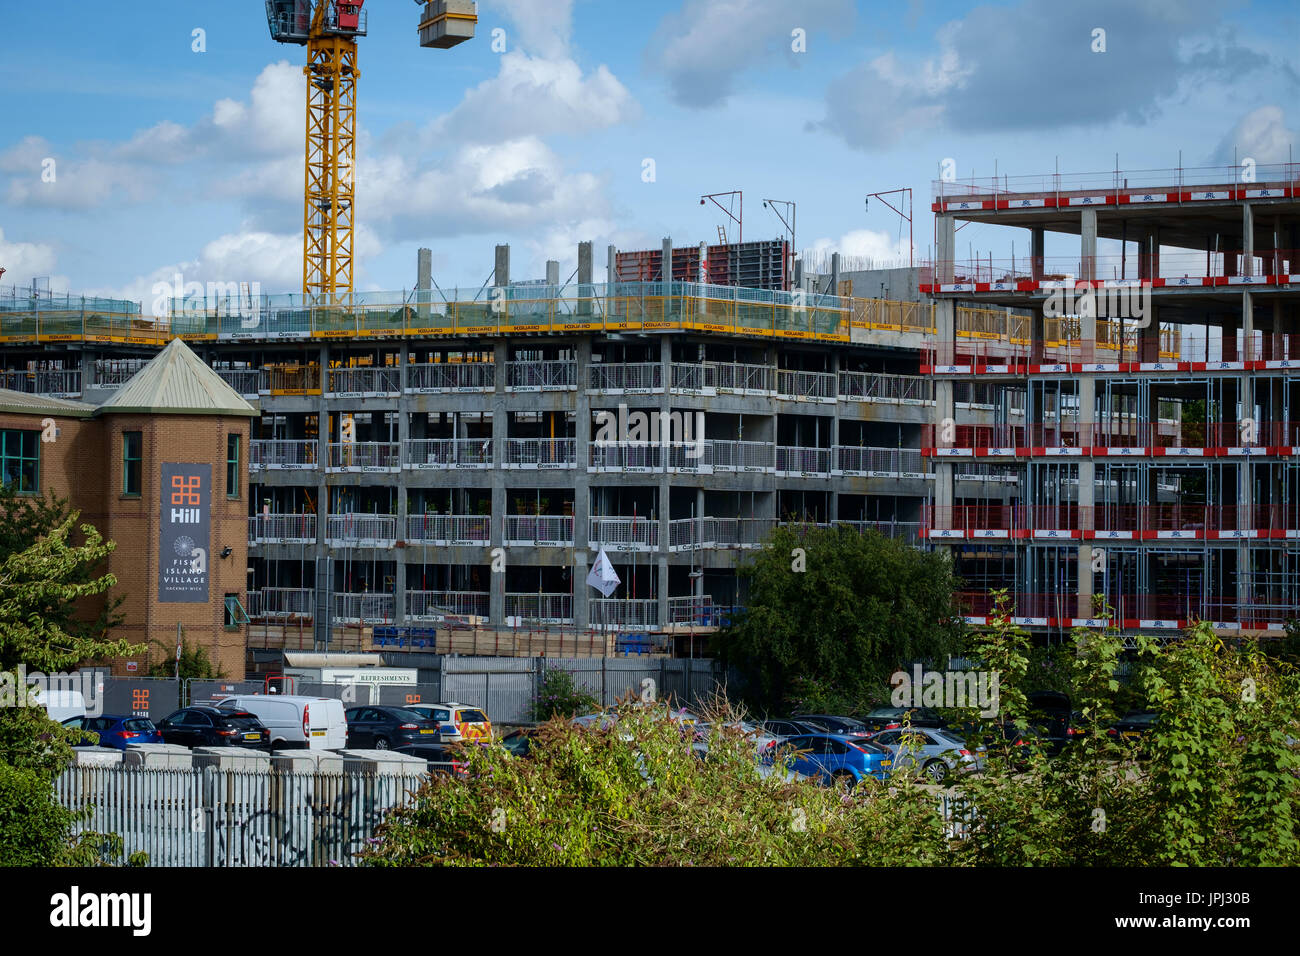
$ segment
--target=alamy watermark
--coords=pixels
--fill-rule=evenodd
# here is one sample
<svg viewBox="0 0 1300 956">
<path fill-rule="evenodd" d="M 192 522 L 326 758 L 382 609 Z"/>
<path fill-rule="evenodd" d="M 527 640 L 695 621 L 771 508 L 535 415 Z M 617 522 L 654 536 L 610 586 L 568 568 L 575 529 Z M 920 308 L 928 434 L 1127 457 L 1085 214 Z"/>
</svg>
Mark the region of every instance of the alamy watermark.
<svg viewBox="0 0 1300 956">
<path fill-rule="evenodd" d="M 1151 323 L 1151 286 L 1149 282 L 1098 289 L 1087 283 L 1076 283 L 1072 277 L 1068 277 L 1044 300 L 1043 311 L 1045 316 L 1055 318 L 1063 317 L 1129 319 L 1134 320 L 1133 328 L 1145 328 Z"/>
<path fill-rule="evenodd" d="M 893 688 L 890 701 L 894 707 L 959 708 L 977 708 L 980 716 L 987 718 L 996 716 L 999 710 L 999 671 L 926 671 L 917 663 L 910 674 L 900 670 L 891 674 L 890 683 Z"/>
<path fill-rule="evenodd" d="M 154 295 L 151 310 L 152 316 L 157 320 L 163 320 L 170 316 L 174 304 L 195 297 L 204 298 L 204 309 L 216 308 L 220 313 L 239 318 L 241 327 L 245 329 L 254 329 L 260 326 L 262 306 L 261 282 L 219 282 L 209 281 L 206 285 L 196 281 L 186 282 L 182 273 L 175 273 L 171 283 L 161 281 L 154 284 L 150 292 Z"/>
<path fill-rule="evenodd" d="M 688 412 L 630 411 L 627 405 L 620 403 L 617 412 L 602 409 L 595 413 L 597 429 L 594 445 L 604 447 L 629 444 L 666 447 L 686 445 L 685 458 L 699 460 L 705 453 L 705 424 L 703 411 Z"/>
<path fill-rule="evenodd" d="M 80 710 L 84 707 L 85 716 L 99 716 L 102 712 L 102 699 L 103 677 L 95 672 L 49 673 L 27 670 L 26 665 L 19 664 L 15 671 L 0 670 L 0 707 L 10 708 L 21 707 L 40 708 L 46 706 Z"/>
</svg>

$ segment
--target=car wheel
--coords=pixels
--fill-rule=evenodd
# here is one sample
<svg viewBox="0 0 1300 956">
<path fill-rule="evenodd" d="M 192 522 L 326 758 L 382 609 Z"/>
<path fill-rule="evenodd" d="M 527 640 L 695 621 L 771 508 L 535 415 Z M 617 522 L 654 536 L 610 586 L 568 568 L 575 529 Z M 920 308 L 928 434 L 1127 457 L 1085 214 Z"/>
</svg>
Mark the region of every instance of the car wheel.
<svg viewBox="0 0 1300 956">
<path fill-rule="evenodd" d="M 946 764 L 942 760 L 934 759 L 922 766 L 923 773 L 927 775 L 935 784 L 942 784 L 948 775 L 949 769 Z"/>
<path fill-rule="evenodd" d="M 391 749 L 388 740 L 384 737 L 380 736 L 375 738 L 374 746 L 373 749 L 382 750 L 386 750 Z"/>
<path fill-rule="evenodd" d="M 852 774 L 846 771 L 838 771 L 832 775 L 832 786 L 836 789 L 845 792 L 851 791 L 857 783 Z"/>
</svg>

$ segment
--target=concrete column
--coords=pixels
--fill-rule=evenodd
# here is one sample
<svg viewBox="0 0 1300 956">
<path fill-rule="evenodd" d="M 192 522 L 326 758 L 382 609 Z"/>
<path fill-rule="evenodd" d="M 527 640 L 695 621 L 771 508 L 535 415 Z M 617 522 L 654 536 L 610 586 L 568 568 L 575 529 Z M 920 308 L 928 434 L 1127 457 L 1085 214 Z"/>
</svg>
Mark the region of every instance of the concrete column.
<svg viewBox="0 0 1300 956">
<path fill-rule="evenodd" d="M 931 460 L 935 473 L 934 502 L 937 509 L 936 526 L 948 527 L 954 500 L 954 467 L 952 458 L 936 457 Z M 951 376 L 936 376 L 935 392 L 934 445 L 942 448 L 946 443 L 944 439 L 946 426 L 955 423 L 954 385 Z M 936 339 L 940 350 L 938 364 L 951 364 L 955 357 L 954 343 L 955 335 L 955 305 L 951 299 L 943 298 L 935 302 Z"/>
<path fill-rule="evenodd" d="M 548 297 L 554 297 L 557 295 L 559 286 L 559 262 L 555 260 L 548 260 L 546 263 L 546 284 L 548 288 Z"/>
<path fill-rule="evenodd" d="M 332 635 L 333 591 L 332 554 L 326 543 L 328 516 L 330 512 L 329 488 L 325 471 L 329 460 L 329 444 L 332 438 L 329 414 L 324 396 L 328 383 L 330 348 L 328 344 L 321 344 L 317 357 L 320 369 L 322 393 L 317 399 L 318 439 L 316 480 L 317 518 L 317 542 L 314 550 L 316 605 L 313 617 L 314 638 L 318 646 L 327 649 Z"/>
<path fill-rule="evenodd" d="M 577 279 L 579 286 L 579 294 L 580 300 L 577 306 L 577 314 L 583 316 L 590 316 L 592 311 L 591 302 L 589 298 L 593 281 L 593 247 L 591 241 L 583 241 L 578 244 L 578 260 Z"/>
<path fill-rule="evenodd" d="M 510 248 L 508 244 L 498 244 L 495 248 L 494 286 L 504 288 L 510 285 Z"/>
<path fill-rule="evenodd" d="M 1080 212 L 1080 260 L 1081 274 L 1079 278 L 1083 280 L 1091 280 L 1096 278 L 1096 253 L 1097 231 L 1096 208 L 1082 208 Z"/>
<path fill-rule="evenodd" d="M 934 283 L 951 283 L 954 273 L 955 245 L 955 221 L 952 214 L 936 214 L 937 238 L 937 244 Z"/>
<path fill-rule="evenodd" d="M 606 298 L 604 313 L 607 320 L 614 315 L 615 307 L 616 259 L 617 251 L 615 245 L 611 244 L 607 246 L 607 270 L 605 294 Z"/>
<path fill-rule="evenodd" d="M 1030 232 L 1030 257 L 1031 277 L 1036 281 L 1041 280 L 1044 272 L 1045 229 L 1041 227 L 1031 227 Z"/>
<path fill-rule="evenodd" d="M 417 252 L 417 280 L 416 284 L 417 296 L 417 313 L 421 319 L 425 319 L 432 313 L 430 308 L 432 285 L 432 257 L 431 250 L 427 248 L 419 248 Z"/>
<path fill-rule="evenodd" d="M 666 284 L 671 283 L 673 276 L 673 245 L 671 237 L 665 237 L 662 241 L 661 266 L 660 280 Z"/>
<path fill-rule="evenodd" d="M 1084 373 L 1077 377 L 1078 386 L 1080 445 L 1091 446 L 1091 433 L 1096 417 L 1096 374 Z M 1096 278 L 1096 252 L 1097 230 L 1096 209 L 1084 209 L 1080 211 L 1081 233 L 1080 256 L 1081 278 L 1087 282 Z M 1081 529 L 1091 530 L 1095 503 L 1095 463 L 1091 457 L 1078 460 L 1078 488 L 1079 522 Z M 1091 567 L 1091 546 L 1079 546 L 1077 565 L 1077 617 L 1092 617 L 1093 573 Z M 1080 336 L 1086 361 L 1096 361 L 1097 321 L 1096 297 L 1092 296 L 1092 309 L 1079 309 Z"/>
<path fill-rule="evenodd" d="M 660 450 L 663 457 L 664 471 L 658 478 L 659 533 L 660 541 L 657 560 L 658 574 L 658 587 L 657 591 L 659 623 L 662 629 L 668 622 L 668 557 L 669 553 L 671 510 L 670 506 L 672 477 L 667 470 L 670 448 L 664 447 Z M 662 423 L 670 421 L 667 417 L 671 409 L 671 375 L 672 339 L 668 334 L 660 337 L 660 353 L 661 373 L 664 389 L 659 402 L 661 433 L 652 437 L 652 441 L 662 441 L 663 434 Z"/>
<path fill-rule="evenodd" d="M 508 431 L 508 418 L 505 388 L 506 380 L 504 373 L 508 356 L 508 345 L 505 340 L 494 342 L 494 361 L 499 371 L 496 377 L 496 390 L 492 397 L 492 433 L 493 465 L 489 472 L 491 477 L 491 514 L 489 560 L 491 549 L 504 546 L 505 517 L 507 510 L 506 472 L 502 467 L 505 460 Z M 490 573 L 489 621 L 499 627 L 505 623 L 505 573 Z M 506 554 L 508 567 L 512 556 Z"/>
<path fill-rule="evenodd" d="M 574 542 L 572 566 L 573 582 L 573 618 L 575 627 L 585 628 L 590 626 L 590 603 L 591 589 L 586 583 L 590 556 L 591 476 L 588 471 L 593 423 L 591 400 L 584 383 L 580 382 L 575 398 L 575 441 L 576 467 L 574 471 Z M 580 376 L 589 375 L 592 352 L 592 336 L 585 336 L 575 344 L 577 366 Z"/>
<path fill-rule="evenodd" d="M 395 581 L 394 622 L 399 625 L 404 624 L 406 581 L 406 553 L 405 540 L 409 502 L 408 476 L 413 473 L 401 470 L 397 477 L 397 538 L 404 546 L 395 550 Z M 397 401 L 398 440 L 400 458 L 404 461 L 410 437 L 411 397 L 406 394 L 405 389 L 410 359 L 410 345 L 408 340 L 403 340 L 400 347 L 400 382 L 403 390 Z"/>
<path fill-rule="evenodd" d="M 839 282 L 840 276 L 840 254 L 836 252 L 831 255 L 831 264 L 830 287 L 827 291 L 831 295 L 838 295 Z"/>
</svg>

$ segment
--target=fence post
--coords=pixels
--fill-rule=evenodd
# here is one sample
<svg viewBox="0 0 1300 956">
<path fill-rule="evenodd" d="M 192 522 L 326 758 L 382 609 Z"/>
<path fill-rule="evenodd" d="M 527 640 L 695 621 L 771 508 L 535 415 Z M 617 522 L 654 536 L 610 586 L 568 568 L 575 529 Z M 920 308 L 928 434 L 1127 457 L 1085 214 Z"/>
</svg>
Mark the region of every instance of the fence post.
<svg viewBox="0 0 1300 956">
<path fill-rule="evenodd" d="M 201 808 L 205 825 L 204 830 L 204 866 L 213 869 L 216 865 L 215 858 L 216 854 L 215 835 L 216 825 L 215 802 L 216 768 L 210 765 L 203 768 L 200 790 Z"/>
</svg>

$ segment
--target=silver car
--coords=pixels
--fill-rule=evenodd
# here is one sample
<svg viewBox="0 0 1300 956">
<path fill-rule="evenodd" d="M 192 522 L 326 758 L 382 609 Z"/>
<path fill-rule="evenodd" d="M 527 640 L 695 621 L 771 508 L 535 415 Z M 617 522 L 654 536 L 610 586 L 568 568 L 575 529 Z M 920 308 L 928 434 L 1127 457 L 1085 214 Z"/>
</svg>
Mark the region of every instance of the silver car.
<svg viewBox="0 0 1300 956">
<path fill-rule="evenodd" d="M 950 775 L 969 772 L 980 769 L 978 760 L 967 748 L 963 741 L 943 730 L 927 727 L 923 728 L 901 728 L 882 731 L 871 738 L 871 743 L 887 748 L 893 755 L 893 774 L 920 772 L 937 784 L 943 784 Z"/>
</svg>

